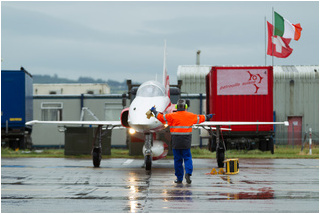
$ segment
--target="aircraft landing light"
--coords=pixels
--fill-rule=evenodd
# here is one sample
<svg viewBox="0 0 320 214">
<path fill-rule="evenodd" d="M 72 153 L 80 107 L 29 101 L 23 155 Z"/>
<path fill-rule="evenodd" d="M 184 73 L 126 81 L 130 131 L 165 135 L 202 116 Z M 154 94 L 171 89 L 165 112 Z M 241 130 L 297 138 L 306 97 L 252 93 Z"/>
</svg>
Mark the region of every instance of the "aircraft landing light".
<svg viewBox="0 0 320 214">
<path fill-rule="evenodd" d="M 130 134 L 135 134 L 136 131 L 134 129 L 130 128 L 129 131 Z"/>
</svg>

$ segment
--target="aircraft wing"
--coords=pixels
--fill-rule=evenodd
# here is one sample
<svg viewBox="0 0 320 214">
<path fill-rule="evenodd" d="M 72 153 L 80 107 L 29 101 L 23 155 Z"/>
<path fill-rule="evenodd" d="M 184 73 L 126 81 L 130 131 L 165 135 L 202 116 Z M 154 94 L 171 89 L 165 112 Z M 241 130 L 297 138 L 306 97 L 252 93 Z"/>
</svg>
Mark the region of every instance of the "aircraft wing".
<svg viewBox="0 0 320 214">
<path fill-rule="evenodd" d="M 42 121 L 34 120 L 32 121 L 26 122 L 26 125 L 43 124 L 48 124 L 65 125 L 96 125 L 109 126 L 118 127 L 122 126 L 121 123 L 121 121 Z"/>
<path fill-rule="evenodd" d="M 216 126 L 212 126 L 199 124 L 197 124 L 193 125 L 194 130 L 195 129 L 199 129 L 212 130 L 216 130 Z M 230 131 L 233 129 L 229 128 L 220 128 L 220 130 L 225 131 Z"/>
<path fill-rule="evenodd" d="M 196 124 L 193 126 L 198 126 L 202 127 L 207 126 L 224 126 L 241 125 L 282 125 L 289 126 L 289 122 L 288 121 L 280 122 L 231 122 L 213 121 L 206 121 L 200 124 Z"/>
</svg>

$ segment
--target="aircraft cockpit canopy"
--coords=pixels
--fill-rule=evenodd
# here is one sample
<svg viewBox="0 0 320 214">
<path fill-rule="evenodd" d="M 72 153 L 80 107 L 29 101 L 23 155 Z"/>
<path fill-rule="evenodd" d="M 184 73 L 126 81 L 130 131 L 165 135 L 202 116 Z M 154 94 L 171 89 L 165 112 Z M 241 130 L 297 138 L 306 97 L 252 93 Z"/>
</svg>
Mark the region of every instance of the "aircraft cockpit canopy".
<svg viewBox="0 0 320 214">
<path fill-rule="evenodd" d="M 165 96 L 165 89 L 163 85 L 158 82 L 154 81 L 149 81 L 144 83 L 138 88 L 137 95 L 137 96 L 146 97 L 152 97 L 161 96 Z"/>
</svg>

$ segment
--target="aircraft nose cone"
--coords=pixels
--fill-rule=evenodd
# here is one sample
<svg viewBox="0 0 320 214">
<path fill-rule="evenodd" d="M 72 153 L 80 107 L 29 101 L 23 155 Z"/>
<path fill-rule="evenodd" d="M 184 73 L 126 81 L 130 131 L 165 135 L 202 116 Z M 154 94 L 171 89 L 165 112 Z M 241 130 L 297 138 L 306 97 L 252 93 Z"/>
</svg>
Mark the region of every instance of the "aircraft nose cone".
<svg viewBox="0 0 320 214">
<path fill-rule="evenodd" d="M 151 123 L 153 116 L 149 119 L 148 119 L 146 114 L 149 109 L 145 107 L 141 106 L 137 107 L 134 107 L 130 113 L 130 115 L 131 123 L 146 124 L 147 124 Z"/>
<path fill-rule="evenodd" d="M 129 123 L 132 128 L 139 132 L 146 132 L 150 130 L 154 129 L 160 126 L 162 126 L 162 123 L 154 117 L 154 115 L 148 119 L 146 114 L 150 109 L 153 105 L 148 102 L 145 101 L 147 100 L 140 100 L 136 98 L 135 100 L 136 101 L 131 104 L 129 111 Z"/>
</svg>

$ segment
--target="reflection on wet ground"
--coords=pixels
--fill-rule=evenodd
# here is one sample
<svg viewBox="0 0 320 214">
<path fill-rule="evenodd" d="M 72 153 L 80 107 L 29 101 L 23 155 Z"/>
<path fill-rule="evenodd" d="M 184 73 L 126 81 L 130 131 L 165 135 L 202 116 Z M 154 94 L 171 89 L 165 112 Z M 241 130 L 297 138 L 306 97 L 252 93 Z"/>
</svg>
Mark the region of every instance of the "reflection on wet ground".
<svg viewBox="0 0 320 214">
<path fill-rule="evenodd" d="M 163 193 L 163 200 L 166 201 L 175 201 L 173 200 L 182 201 L 192 201 L 192 191 L 191 191 L 187 189 L 175 189 L 171 190 L 164 190 Z"/>
<path fill-rule="evenodd" d="M 1 187 L 2 193 L 1 198 L 2 212 L 30 212 L 34 213 L 43 212 L 129 212 L 133 213 L 144 212 L 230 212 L 319 212 L 319 173 L 318 160 L 240 160 L 240 172 L 236 175 L 212 175 L 208 174 L 216 164 L 214 160 L 206 159 L 194 159 L 194 172 L 192 178 L 192 184 L 174 184 L 173 160 L 154 161 L 152 173 L 146 173 L 142 167 L 142 160 L 135 160 L 126 165 L 126 159 L 109 159 L 103 161 L 100 168 L 92 168 L 90 160 L 54 159 L 2 159 L 1 178 Z"/>
<path fill-rule="evenodd" d="M 273 190 L 270 188 L 261 188 L 259 189 L 251 189 L 251 191 L 249 192 L 228 193 L 208 193 L 208 196 L 216 196 L 214 197 L 210 197 L 209 200 L 238 200 L 247 199 L 251 200 L 258 199 L 262 200 L 265 199 L 274 199 L 274 190 Z"/>
</svg>

